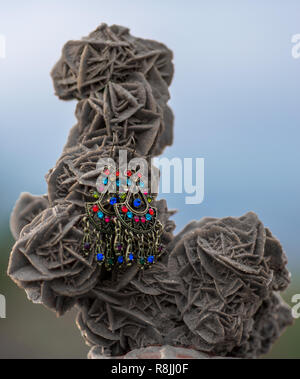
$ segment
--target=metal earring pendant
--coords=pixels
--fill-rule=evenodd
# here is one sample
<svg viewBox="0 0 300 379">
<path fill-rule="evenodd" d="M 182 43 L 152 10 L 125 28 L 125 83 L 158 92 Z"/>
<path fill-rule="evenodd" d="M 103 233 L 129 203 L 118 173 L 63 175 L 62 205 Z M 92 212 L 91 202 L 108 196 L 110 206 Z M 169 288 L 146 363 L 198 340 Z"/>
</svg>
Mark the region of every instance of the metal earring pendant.
<svg viewBox="0 0 300 379">
<path fill-rule="evenodd" d="M 151 195 L 143 193 L 141 189 L 134 193 L 129 190 L 126 192 L 122 192 L 124 188 L 121 184 L 116 171 L 112 174 L 112 170 L 106 167 L 103 172 L 104 173 L 103 184 L 106 190 L 101 193 L 94 191 L 90 192 L 94 201 L 85 203 L 86 213 L 83 220 L 84 237 L 82 242 L 83 252 L 85 256 L 90 256 L 90 254 L 94 254 L 96 262 L 100 265 L 104 265 L 108 271 L 115 267 L 119 268 L 136 263 L 140 269 L 151 267 L 157 260 L 163 251 L 163 247 L 160 242 L 163 229 L 161 222 L 158 220 L 157 209 L 151 205 L 153 198 Z M 132 171 L 127 171 L 127 185 L 132 185 L 131 181 Z"/>
</svg>

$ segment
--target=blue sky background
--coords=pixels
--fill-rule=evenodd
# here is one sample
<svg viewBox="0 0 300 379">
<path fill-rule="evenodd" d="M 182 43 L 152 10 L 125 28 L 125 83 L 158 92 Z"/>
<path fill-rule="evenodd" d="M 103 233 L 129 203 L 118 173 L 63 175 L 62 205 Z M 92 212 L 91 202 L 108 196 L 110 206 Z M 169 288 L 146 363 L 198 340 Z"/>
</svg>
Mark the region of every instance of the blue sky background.
<svg viewBox="0 0 300 379">
<path fill-rule="evenodd" d="M 136 0 L 122 1 L 84 0 L 19 1 L 1 2 L 0 13 L 0 33 L 6 36 L 7 58 L 0 61 L 0 219 L 4 225 L 20 192 L 27 191 L 38 194 L 47 192 L 44 176 L 58 159 L 70 128 L 76 122 L 74 114 L 76 102 L 62 102 L 55 97 L 49 72 L 60 56 L 61 48 L 66 41 L 87 35 L 102 22 L 129 26 L 133 35 L 162 41 L 174 51 L 175 75 L 171 89 L 171 105 L 176 116 L 174 145 L 164 152 L 166 157 L 205 157 L 205 201 L 199 205 L 185 205 L 184 195 L 172 194 L 165 196 L 170 208 L 177 208 L 179 212 L 175 217 L 179 231 L 189 220 L 209 216 L 239 216 L 250 210 L 254 211 L 281 241 L 288 255 L 291 269 L 300 266 L 299 195 L 300 125 L 300 60 L 292 59 L 292 35 L 300 33 L 300 1 L 218 1 Z"/>
</svg>

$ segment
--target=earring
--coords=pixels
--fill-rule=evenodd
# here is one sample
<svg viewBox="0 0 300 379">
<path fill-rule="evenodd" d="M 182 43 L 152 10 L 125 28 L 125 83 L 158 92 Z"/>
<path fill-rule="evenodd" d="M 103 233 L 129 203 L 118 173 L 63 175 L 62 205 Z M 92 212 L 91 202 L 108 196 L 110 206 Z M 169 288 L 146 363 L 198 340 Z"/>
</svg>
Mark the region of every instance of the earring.
<svg viewBox="0 0 300 379">
<path fill-rule="evenodd" d="M 108 271 L 115 267 L 121 268 L 136 263 L 140 269 L 152 266 L 163 252 L 163 247 L 161 243 L 161 235 L 163 231 L 163 227 L 157 216 L 157 209 L 151 205 L 155 197 L 143 191 L 144 185 L 141 174 L 131 170 L 126 171 L 121 179 L 119 172 L 110 167 L 106 166 L 103 171 L 101 184 L 98 191 L 90 191 L 94 201 L 85 203 L 86 213 L 83 219 L 83 226 L 84 236 L 82 242 L 82 249 L 85 256 L 94 255 L 95 259 L 99 265 L 104 265 Z M 133 191 L 134 185 L 137 190 Z"/>
</svg>

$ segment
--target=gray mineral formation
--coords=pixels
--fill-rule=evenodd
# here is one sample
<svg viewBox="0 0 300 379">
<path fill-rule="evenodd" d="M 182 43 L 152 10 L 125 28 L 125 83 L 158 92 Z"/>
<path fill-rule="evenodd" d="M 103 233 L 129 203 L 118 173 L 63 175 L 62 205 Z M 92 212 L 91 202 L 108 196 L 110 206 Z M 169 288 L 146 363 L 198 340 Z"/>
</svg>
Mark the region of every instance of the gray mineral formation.
<svg viewBox="0 0 300 379">
<path fill-rule="evenodd" d="M 81 255 L 82 225 L 86 200 L 96 184 L 98 158 L 112 156 L 116 158 L 119 149 L 126 149 L 129 159 L 142 156 L 147 159 L 160 154 L 173 141 L 173 114 L 168 105 L 170 84 L 173 76 L 172 52 L 161 43 L 132 36 L 127 28 L 102 24 L 94 32 L 78 41 L 69 41 L 63 48 L 61 57 L 51 73 L 56 93 L 61 100 L 78 100 L 76 110 L 77 124 L 71 128 L 67 142 L 56 164 L 46 175 L 48 194 L 38 196 L 22 193 L 11 215 L 11 230 L 16 241 L 11 252 L 8 274 L 17 285 L 25 290 L 30 301 L 41 304 L 61 315 L 75 306 L 78 311 L 76 322 L 86 343 L 91 347 L 89 358 L 136 357 L 176 358 L 186 355 L 195 358 L 220 357 L 256 357 L 266 353 L 285 328 L 292 323 L 291 311 L 278 294 L 289 285 L 290 275 L 286 268 L 287 260 L 281 244 L 253 213 L 249 212 L 241 217 L 229 217 L 220 219 L 206 218 L 189 223 L 179 234 L 174 235 L 175 224 L 170 218 L 175 212 L 169 210 L 165 200 L 154 201 L 163 229 L 162 240 L 166 251 L 151 269 L 139 270 L 135 264 L 126 269 L 108 271 L 91 257 Z"/>
</svg>

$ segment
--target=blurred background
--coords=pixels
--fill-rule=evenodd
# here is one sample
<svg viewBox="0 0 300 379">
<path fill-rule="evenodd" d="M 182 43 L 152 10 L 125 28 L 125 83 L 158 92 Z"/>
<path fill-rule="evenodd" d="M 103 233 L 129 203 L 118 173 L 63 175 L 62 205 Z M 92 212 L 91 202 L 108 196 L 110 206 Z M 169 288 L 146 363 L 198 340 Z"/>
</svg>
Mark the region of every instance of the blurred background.
<svg viewBox="0 0 300 379">
<path fill-rule="evenodd" d="M 178 232 L 189 220 L 209 216 L 218 217 L 239 216 L 250 210 L 254 211 L 281 241 L 289 259 L 288 267 L 292 273 L 292 283 L 284 297 L 290 305 L 292 295 L 300 292 L 300 254 L 299 211 L 300 177 L 299 172 L 300 150 L 299 146 L 300 134 L 300 60 L 292 57 L 292 35 L 300 33 L 300 3 L 296 0 L 254 2 L 250 0 L 237 1 L 223 0 L 198 1 L 154 0 L 107 1 L 101 0 L 25 0 L 1 1 L 0 14 L 0 33 L 6 37 L 6 59 L 0 59 L 0 223 L 0 294 L 5 295 L 7 302 L 7 319 L 0 319 L 0 358 L 85 358 L 88 351 L 75 325 L 73 311 L 60 319 L 40 305 L 33 305 L 6 275 L 8 258 L 13 242 L 9 229 L 9 215 L 20 192 L 46 193 L 45 173 L 55 164 L 65 143 L 69 129 L 76 121 L 74 116 L 75 102 L 62 102 L 55 97 L 49 72 L 60 56 L 61 48 L 66 41 L 87 35 L 102 22 L 129 26 L 133 35 L 161 41 L 174 51 L 175 77 L 171 87 L 171 105 L 176 115 L 174 145 L 164 152 L 165 157 L 201 157 L 205 159 L 205 200 L 200 205 L 185 205 L 185 194 L 165 194 L 169 207 L 179 209 L 174 217 Z M 278 358 L 300 358 L 300 318 L 277 342 L 267 357 Z"/>
</svg>

